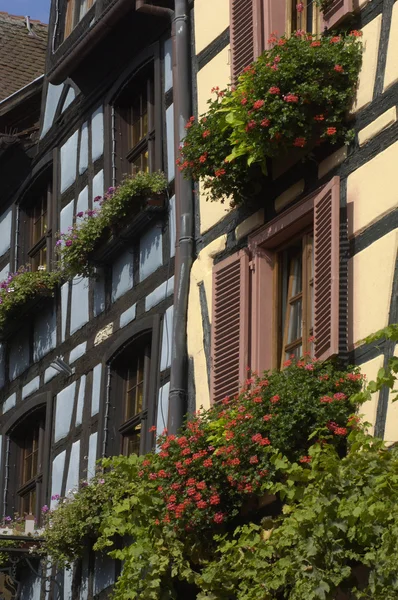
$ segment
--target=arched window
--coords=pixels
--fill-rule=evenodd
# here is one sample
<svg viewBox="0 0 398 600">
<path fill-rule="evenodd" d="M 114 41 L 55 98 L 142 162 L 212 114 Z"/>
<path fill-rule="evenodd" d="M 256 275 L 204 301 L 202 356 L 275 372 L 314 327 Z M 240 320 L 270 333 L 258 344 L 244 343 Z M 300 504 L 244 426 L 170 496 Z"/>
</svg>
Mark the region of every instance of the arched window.
<svg viewBox="0 0 398 600">
<path fill-rule="evenodd" d="M 151 451 L 155 439 L 149 429 L 155 422 L 158 382 L 159 360 L 160 320 L 159 315 L 154 315 L 132 325 L 110 350 L 106 359 L 108 371 L 108 385 L 105 406 L 105 438 L 103 442 L 104 453 L 109 456 L 122 454 L 129 455 L 133 453 L 140 454 Z"/>
<path fill-rule="evenodd" d="M 134 174 L 140 171 L 151 171 L 155 170 L 154 162 L 155 144 L 154 78 L 154 66 L 152 62 L 142 68 L 139 72 L 124 88 L 115 103 L 116 130 L 118 134 L 116 138 L 116 157 L 117 167 L 120 179 L 126 174 Z"/>
<path fill-rule="evenodd" d="M 33 515 L 39 520 L 41 513 L 41 508 L 47 501 L 46 495 L 48 476 L 49 452 L 50 438 L 51 394 L 39 394 L 27 401 L 25 405 L 20 407 L 6 424 L 3 429 L 5 444 L 5 451 L 2 474 L 2 488 L 3 514 L 12 516 L 17 512 L 20 516 Z"/>
</svg>

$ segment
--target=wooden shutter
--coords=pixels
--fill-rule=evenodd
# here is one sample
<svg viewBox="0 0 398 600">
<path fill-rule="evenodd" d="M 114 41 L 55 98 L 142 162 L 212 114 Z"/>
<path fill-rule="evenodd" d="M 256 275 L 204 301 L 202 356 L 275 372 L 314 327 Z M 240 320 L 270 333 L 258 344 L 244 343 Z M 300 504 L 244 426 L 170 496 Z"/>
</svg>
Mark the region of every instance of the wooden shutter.
<svg viewBox="0 0 398 600">
<path fill-rule="evenodd" d="M 286 31 L 286 1 L 282 0 L 263 0 L 264 5 L 263 8 L 264 30 L 263 37 L 264 35 L 264 49 L 269 47 L 268 41 L 274 32 L 279 38 L 284 35 Z"/>
<path fill-rule="evenodd" d="M 252 63 L 264 49 L 262 30 L 262 6 L 263 0 L 230 0 L 230 18 L 231 52 L 232 58 L 231 62 L 232 76 L 232 80 L 236 81 L 237 77 L 241 74 L 244 68 Z"/>
<path fill-rule="evenodd" d="M 339 236 L 340 188 L 338 177 L 334 177 L 331 181 L 314 199 L 314 321 L 315 355 L 319 360 L 324 360 L 338 353 L 339 299 Z"/>
<path fill-rule="evenodd" d="M 68 37 L 72 31 L 74 26 L 75 1 L 76 0 L 67 0 L 67 4 L 65 22 L 64 39 Z"/>
<path fill-rule="evenodd" d="M 246 378 L 246 369 L 248 365 L 249 296 L 249 259 L 246 252 L 240 251 L 216 265 L 213 270 L 212 332 L 211 337 L 212 352 L 211 397 L 212 402 L 221 401 L 224 397 L 236 394 Z"/>
<path fill-rule="evenodd" d="M 352 14 L 354 9 L 353 0 L 334 0 L 328 9 L 322 13 L 322 29 L 329 29 L 338 26 L 348 15 Z"/>
</svg>

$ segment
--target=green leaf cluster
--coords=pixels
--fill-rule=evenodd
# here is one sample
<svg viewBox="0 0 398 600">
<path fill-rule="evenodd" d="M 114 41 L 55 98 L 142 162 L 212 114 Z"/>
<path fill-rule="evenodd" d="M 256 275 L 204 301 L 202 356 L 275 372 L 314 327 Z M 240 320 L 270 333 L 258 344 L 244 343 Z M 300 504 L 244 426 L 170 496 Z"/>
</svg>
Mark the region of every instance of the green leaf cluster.
<svg viewBox="0 0 398 600">
<path fill-rule="evenodd" d="M 267 159 L 283 156 L 295 149 L 304 149 L 307 153 L 324 142 L 337 143 L 349 143 L 354 135 L 347 114 L 353 102 L 362 58 L 362 45 L 360 41 L 360 32 L 354 31 L 346 35 L 322 36 L 319 40 L 309 34 L 297 32 L 290 37 L 272 38 L 273 46 L 247 67 L 239 78 L 236 87 L 226 90 L 213 89 L 216 95 L 215 100 L 209 100 L 209 111 L 197 121 L 192 117 L 186 125 L 187 133 L 178 163 L 179 167 L 187 176 L 197 180 L 201 179 L 210 199 L 223 201 L 228 197 L 236 204 L 261 191 L 261 175 L 267 174 Z"/>
</svg>

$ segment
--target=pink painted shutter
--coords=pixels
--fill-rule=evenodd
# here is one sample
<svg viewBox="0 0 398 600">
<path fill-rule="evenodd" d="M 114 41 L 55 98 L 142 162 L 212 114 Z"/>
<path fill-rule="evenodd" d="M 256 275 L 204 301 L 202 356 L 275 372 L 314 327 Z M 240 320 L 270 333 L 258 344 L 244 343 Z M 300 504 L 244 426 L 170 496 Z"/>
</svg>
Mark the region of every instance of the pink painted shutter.
<svg viewBox="0 0 398 600">
<path fill-rule="evenodd" d="M 329 8 L 323 12 L 322 17 L 322 29 L 330 29 L 337 26 L 349 15 L 353 13 L 354 7 L 353 0 L 334 0 L 331 4 Z"/>
<path fill-rule="evenodd" d="M 334 177 L 331 181 L 314 199 L 314 321 L 315 355 L 319 360 L 324 360 L 338 353 L 339 300 L 339 241 L 340 181 L 338 177 Z"/>
<path fill-rule="evenodd" d="M 228 396 L 235 395 L 246 378 L 246 369 L 248 365 L 249 298 L 249 259 L 246 252 L 240 251 L 216 265 L 213 269 L 213 287 L 211 349 L 212 366 L 211 381 L 211 402 L 217 402 Z"/>
<path fill-rule="evenodd" d="M 252 370 L 260 374 L 265 370 L 273 368 L 273 349 L 274 317 L 275 309 L 273 302 L 275 297 L 274 290 L 274 268 L 276 253 L 272 251 L 257 246 L 253 248 L 253 265 L 251 285 L 251 299 L 252 305 L 251 312 L 252 316 L 251 333 L 251 365 Z"/>
<path fill-rule="evenodd" d="M 286 2 L 282 0 L 263 0 L 263 9 L 264 31 L 264 49 L 269 47 L 268 41 L 274 32 L 279 38 L 286 33 Z"/>
<path fill-rule="evenodd" d="M 232 81 L 236 81 L 237 77 L 241 74 L 244 68 L 252 63 L 259 55 L 263 49 L 261 29 L 261 0 L 230 0 L 230 26 L 231 54 L 232 58 L 231 63 L 232 77 Z"/>
</svg>

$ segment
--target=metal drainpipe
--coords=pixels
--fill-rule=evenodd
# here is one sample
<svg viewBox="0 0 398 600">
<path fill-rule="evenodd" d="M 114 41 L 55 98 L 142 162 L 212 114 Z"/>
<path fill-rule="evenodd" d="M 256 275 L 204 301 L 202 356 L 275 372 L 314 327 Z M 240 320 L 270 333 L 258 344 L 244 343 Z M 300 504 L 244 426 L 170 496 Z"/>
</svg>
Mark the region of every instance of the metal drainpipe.
<svg viewBox="0 0 398 600">
<path fill-rule="evenodd" d="M 169 400 L 168 431 L 175 434 L 181 426 L 187 411 L 188 373 L 187 344 L 187 319 L 190 273 L 193 261 L 194 243 L 194 209 L 192 180 L 186 180 L 178 170 L 175 175 L 177 228 L 178 240 L 176 245 L 175 268 L 174 313 L 172 339 L 172 349 Z M 174 11 L 148 3 L 152 0 L 136 0 L 136 10 L 159 16 L 171 16 L 172 23 L 174 55 L 173 60 L 173 77 L 174 117 L 176 137 L 176 149 L 178 149 L 181 141 L 185 136 L 185 125 L 191 115 L 192 106 L 191 87 L 190 36 L 188 0 L 175 0 Z"/>
<path fill-rule="evenodd" d="M 9 475 L 10 467 L 9 463 L 10 455 L 10 438 L 11 437 L 7 436 L 6 446 L 5 459 L 5 477 L 4 481 L 3 500 L 3 520 L 6 516 L 7 510 L 7 497 L 8 493 Z"/>
<path fill-rule="evenodd" d="M 175 179 L 176 189 L 176 213 L 179 219 L 177 226 L 178 239 L 176 249 L 175 272 L 174 308 L 169 403 L 168 428 L 169 433 L 175 434 L 182 425 L 187 409 L 188 381 L 187 332 L 187 320 L 190 273 L 193 261 L 194 245 L 194 215 L 193 186 L 192 181 L 185 178 L 177 168 Z M 192 113 L 190 42 L 190 34 L 188 0 L 175 0 L 175 10 L 173 20 L 174 44 L 175 49 L 173 77 L 173 91 L 175 102 L 176 148 L 179 148 L 181 142 L 185 135 L 185 125 Z"/>
</svg>

